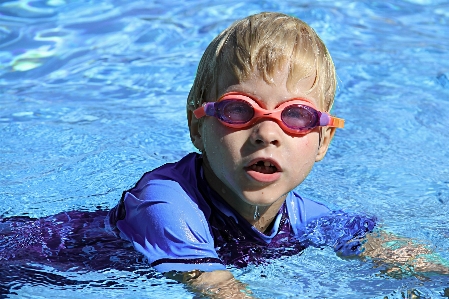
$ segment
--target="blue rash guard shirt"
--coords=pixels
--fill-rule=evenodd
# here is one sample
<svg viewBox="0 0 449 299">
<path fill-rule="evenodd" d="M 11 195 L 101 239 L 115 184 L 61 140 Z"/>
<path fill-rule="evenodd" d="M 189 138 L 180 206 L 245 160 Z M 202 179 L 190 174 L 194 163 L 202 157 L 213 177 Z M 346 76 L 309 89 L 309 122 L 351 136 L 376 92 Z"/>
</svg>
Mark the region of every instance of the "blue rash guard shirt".
<svg viewBox="0 0 449 299">
<path fill-rule="evenodd" d="M 144 254 L 155 269 L 163 273 L 170 271 L 187 271 L 198 270 L 203 271 L 224 270 L 226 265 L 245 266 L 249 263 L 260 263 L 274 257 L 297 254 L 310 245 L 317 246 L 330 245 L 344 254 L 359 254 L 360 239 L 374 227 L 374 221 L 365 217 L 355 217 L 331 212 L 326 206 L 301 197 L 293 191 L 289 192 L 284 202 L 267 233 L 261 233 L 224 201 L 221 196 L 211 189 L 203 176 L 202 167 L 202 156 L 192 152 L 176 163 L 169 163 L 145 174 L 132 189 L 124 192 L 119 204 L 110 211 L 109 217 L 112 228 L 117 228 L 121 237 L 132 242 L 136 250 Z"/>
</svg>

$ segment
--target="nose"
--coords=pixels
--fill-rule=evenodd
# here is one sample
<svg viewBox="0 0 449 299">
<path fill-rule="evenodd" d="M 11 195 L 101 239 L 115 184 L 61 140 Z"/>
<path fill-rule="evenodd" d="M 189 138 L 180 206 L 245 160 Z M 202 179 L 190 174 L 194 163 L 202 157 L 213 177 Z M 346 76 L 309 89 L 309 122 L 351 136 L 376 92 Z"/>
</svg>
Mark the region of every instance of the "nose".
<svg viewBox="0 0 449 299">
<path fill-rule="evenodd" d="M 276 122 L 272 120 L 263 120 L 253 126 L 253 130 L 251 136 L 251 141 L 254 145 L 263 146 L 273 145 L 276 146 L 280 146 L 280 141 L 282 130 Z"/>
</svg>

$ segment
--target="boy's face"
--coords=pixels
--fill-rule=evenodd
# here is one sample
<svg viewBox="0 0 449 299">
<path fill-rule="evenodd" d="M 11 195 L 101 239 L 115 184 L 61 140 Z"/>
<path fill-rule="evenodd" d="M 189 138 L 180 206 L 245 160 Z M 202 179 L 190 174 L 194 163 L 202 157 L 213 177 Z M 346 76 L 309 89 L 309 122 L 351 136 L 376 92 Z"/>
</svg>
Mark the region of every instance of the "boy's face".
<svg viewBox="0 0 449 299">
<path fill-rule="evenodd" d="M 204 151 L 205 155 L 205 175 L 208 182 L 229 204 L 239 211 L 247 210 L 254 205 L 263 206 L 269 206 L 280 199 L 284 199 L 286 194 L 297 186 L 306 178 L 315 162 L 323 158 L 335 130 L 331 128 L 323 128 L 323 137 L 319 146 L 319 128 L 305 135 L 293 136 L 285 133 L 275 121 L 265 119 L 246 129 L 235 129 L 227 127 L 219 122 L 215 117 L 205 117 L 201 125 L 192 115 L 191 122 L 191 131 L 195 146 Z M 304 98 L 312 102 L 320 109 L 318 91 L 308 93 L 315 79 L 313 76 L 299 81 L 295 90 L 289 91 L 286 86 L 288 72 L 284 69 L 279 71 L 271 84 L 266 83 L 260 76 L 256 75 L 244 81 L 239 83 L 234 78 L 223 76 L 218 85 L 218 95 L 230 92 L 242 92 L 252 96 L 262 108 L 272 110 L 284 102 L 294 98 Z"/>
</svg>

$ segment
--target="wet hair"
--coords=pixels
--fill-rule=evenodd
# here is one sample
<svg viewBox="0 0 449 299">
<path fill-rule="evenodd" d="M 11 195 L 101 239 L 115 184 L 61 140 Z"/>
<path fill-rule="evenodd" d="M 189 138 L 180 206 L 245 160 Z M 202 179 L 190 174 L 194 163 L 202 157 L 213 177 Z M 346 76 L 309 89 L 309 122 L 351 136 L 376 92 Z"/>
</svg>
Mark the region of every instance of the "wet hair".
<svg viewBox="0 0 449 299">
<path fill-rule="evenodd" d="M 187 100 L 187 108 L 192 110 L 198 108 L 204 102 L 217 100 L 219 96 L 218 91 L 218 83 L 221 75 L 229 75 L 240 83 L 257 72 L 268 84 L 272 83 L 277 71 L 287 64 L 288 68 L 287 90 L 294 91 L 295 84 L 302 79 L 314 76 L 315 80 L 309 92 L 315 89 L 319 89 L 319 108 L 326 111 L 331 109 L 335 95 L 336 83 L 335 68 L 331 57 L 325 45 L 312 28 L 298 18 L 279 13 L 271 13 L 265 12 L 250 16 L 234 23 L 222 32 L 209 44 L 200 61 L 195 79 Z"/>
</svg>

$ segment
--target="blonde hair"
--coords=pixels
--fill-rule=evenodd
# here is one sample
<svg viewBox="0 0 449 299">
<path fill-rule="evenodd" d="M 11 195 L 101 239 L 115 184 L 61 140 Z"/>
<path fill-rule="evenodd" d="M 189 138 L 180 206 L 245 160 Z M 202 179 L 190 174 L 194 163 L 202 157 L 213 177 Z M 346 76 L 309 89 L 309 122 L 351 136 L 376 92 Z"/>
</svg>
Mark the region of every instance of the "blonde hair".
<svg viewBox="0 0 449 299">
<path fill-rule="evenodd" d="M 257 71 L 267 83 L 271 83 L 276 71 L 288 64 L 289 72 L 287 83 L 287 88 L 292 91 L 297 81 L 315 75 L 315 81 L 310 91 L 318 87 L 320 96 L 319 107 L 327 112 L 332 108 L 336 86 L 335 68 L 331 57 L 325 45 L 312 28 L 297 18 L 279 13 L 269 13 L 265 12 L 253 15 L 236 22 L 222 32 L 209 44 L 202 57 L 198 67 L 197 74 L 187 100 L 187 109 L 195 109 L 206 101 L 215 101 L 220 95 L 211 93 L 214 89 L 218 93 L 217 87 L 220 76 L 227 72 L 234 76 L 240 83 Z"/>
</svg>

